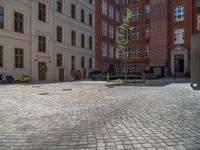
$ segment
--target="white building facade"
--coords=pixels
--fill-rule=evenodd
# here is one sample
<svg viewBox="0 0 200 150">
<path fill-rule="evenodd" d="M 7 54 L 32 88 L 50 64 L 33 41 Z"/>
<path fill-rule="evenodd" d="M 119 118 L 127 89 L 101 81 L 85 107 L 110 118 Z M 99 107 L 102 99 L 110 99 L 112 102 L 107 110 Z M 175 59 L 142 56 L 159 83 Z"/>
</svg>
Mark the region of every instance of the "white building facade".
<svg viewBox="0 0 200 150">
<path fill-rule="evenodd" d="M 87 78 L 90 71 L 94 70 L 95 64 L 95 0 L 20 0 L 1 0 L 0 3 L 0 72 L 16 77 L 18 75 L 29 75 L 32 81 L 64 81 Z"/>
</svg>

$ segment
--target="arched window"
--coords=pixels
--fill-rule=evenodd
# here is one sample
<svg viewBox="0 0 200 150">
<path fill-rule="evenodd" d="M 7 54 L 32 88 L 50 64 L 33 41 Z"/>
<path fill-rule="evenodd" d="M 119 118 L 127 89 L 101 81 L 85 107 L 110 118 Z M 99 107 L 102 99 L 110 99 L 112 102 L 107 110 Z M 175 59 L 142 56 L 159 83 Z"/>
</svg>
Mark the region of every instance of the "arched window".
<svg viewBox="0 0 200 150">
<path fill-rule="evenodd" d="M 184 19 L 184 15 L 185 11 L 184 13 L 184 7 L 182 6 L 177 6 L 174 10 L 174 18 L 176 22 L 183 21 Z"/>
</svg>

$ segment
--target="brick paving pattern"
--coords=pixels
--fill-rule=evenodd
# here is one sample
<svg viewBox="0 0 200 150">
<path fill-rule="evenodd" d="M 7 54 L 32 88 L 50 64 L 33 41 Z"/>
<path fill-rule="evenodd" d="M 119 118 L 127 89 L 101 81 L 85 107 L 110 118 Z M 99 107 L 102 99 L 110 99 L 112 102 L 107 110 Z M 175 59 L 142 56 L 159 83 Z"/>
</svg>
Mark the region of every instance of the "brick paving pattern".
<svg viewBox="0 0 200 150">
<path fill-rule="evenodd" d="M 73 83 L 59 83 L 35 85 L 6 85 L 0 86 L 0 150 L 20 150 L 22 149 L 27 150 L 31 149 L 36 150 L 56 149 L 63 150 L 132 150 L 136 149 L 141 150 L 196 150 L 200 149 L 200 91 L 193 91 L 188 83 L 180 83 L 168 84 L 164 86 L 153 86 L 149 87 L 139 86 L 134 86 L 107 88 L 102 82 L 77 82 Z"/>
</svg>

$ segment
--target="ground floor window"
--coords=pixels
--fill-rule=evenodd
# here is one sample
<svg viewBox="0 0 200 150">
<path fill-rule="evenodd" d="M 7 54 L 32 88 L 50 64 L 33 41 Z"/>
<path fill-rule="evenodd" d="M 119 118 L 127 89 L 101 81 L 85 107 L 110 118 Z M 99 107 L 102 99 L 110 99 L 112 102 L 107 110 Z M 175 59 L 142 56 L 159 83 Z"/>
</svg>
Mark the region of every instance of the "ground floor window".
<svg viewBox="0 0 200 150">
<path fill-rule="evenodd" d="M 139 73 L 140 71 L 140 65 L 138 64 L 134 64 L 132 67 L 133 74 L 134 73 Z"/>
<path fill-rule="evenodd" d="M 75 56 L 71 56 L 71 70 L 75 70 L 75 59 L 76 57 Z"/>
<path fill-rule="evenodd" d="M 197 30 L 199 30 L 200 32 L 200 15 L 198 15 L 197 18 Z"/>
<path fill-rule="evenodd" d="M 24 50 L 19 48 L 15 48 L 15 68 L 24 68 Z"/>
<path fill-rule="evenodd" d="M 62 54 L 57 54 L 57 66 L 61 66 L 60 67 L 62 66 L 62 63 L 63 59 L 62 61 L 63 57 Z"/>
<path fill-rule="evenodd" d="M 93 62 L 92 58 L 89 58 L 89 69 L 92 69 L 93 63 Z"/>
<path fill-rule="evenodd" d="M 81 68 L 85 68 L 85 58 L 83 57 L 81 57 Z"/>
<path fill-rule="evenodd" d="M 0 67 L 3 67 L 3 46 L 0 46 Z"/>
</svg>

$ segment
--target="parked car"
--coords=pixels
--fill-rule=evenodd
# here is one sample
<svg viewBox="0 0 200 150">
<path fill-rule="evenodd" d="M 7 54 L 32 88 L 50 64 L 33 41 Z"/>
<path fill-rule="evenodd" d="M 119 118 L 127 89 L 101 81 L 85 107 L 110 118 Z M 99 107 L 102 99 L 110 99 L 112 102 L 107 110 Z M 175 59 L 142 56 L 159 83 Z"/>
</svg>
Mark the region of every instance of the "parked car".
<svg viewBox="0 0 200 150">
<path fill-rule="evenodd" d="M 102 71 L 93 71 L 89 73 L 89 78 L 93 80 L 101 80 L 103 78 L 103 74 Z"/>
</svg>

